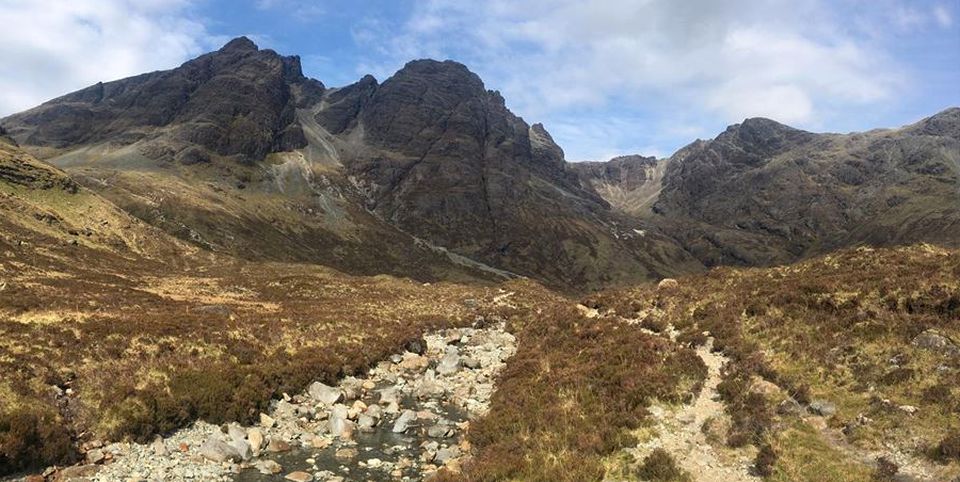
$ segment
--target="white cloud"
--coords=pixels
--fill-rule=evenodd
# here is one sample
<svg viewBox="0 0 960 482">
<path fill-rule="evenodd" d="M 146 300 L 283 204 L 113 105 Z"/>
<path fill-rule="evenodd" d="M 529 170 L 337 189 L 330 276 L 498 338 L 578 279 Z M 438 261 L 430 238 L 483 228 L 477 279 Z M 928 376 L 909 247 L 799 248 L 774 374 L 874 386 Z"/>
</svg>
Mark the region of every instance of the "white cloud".
<svg viewBox="0 0 960 482">
<path fill-rule="evenodd" d="M 949 9 L 942 5 L 936 5 L 933 10 L 933 15 L 937 23 L 943 28 L 948 28 L 952 26 L 953 22 L 953 18 L 951 13 Z"/>
<path fill-rule="evenodd" d="M 33 106 L 51 98 L 102 81 L 107 81 L 155 70 L 173 67 L 210 47 L 204 26 L 189 17 L 190 2 L 186 0 L 48 0 L 41 2 L 30 0 L 4 0 L 0 5 L 0 59 L 0 115 L 10 114 Z"/>
<path fill-rule="evenodd" d="M 899 64 L 885 52 L 875 37 L 849 25 L 851 15 L 826 0 L 596 0 L 587 2 L 576 0 L 423 0 L 417 3 L 403 29 L 366 31 L 361 43 L 375 51 L 384 71 L 395 69 L 404 60 L 416 57 L 449 57 L 465 62 L 494 88 L 501 89 L 511 107 L 527 118 L 538 119 L 577 109 L 604 110 L 614 104 L 631 103 L 642 109 L 665 101 L 697 106 L 703 116 L 732 123 L 753 116 L 766 116 L 812 129 L 822 125 L 836 112 L 891 101 L 909 81 Z M 916 22 L 907 2 L 890 0 L 883 13 L 859 20 L 861 28 L 882 32 L 893 22 Z M 928 10 L 917 15 L 926 23 L 932 17 Z"/>
</svg>

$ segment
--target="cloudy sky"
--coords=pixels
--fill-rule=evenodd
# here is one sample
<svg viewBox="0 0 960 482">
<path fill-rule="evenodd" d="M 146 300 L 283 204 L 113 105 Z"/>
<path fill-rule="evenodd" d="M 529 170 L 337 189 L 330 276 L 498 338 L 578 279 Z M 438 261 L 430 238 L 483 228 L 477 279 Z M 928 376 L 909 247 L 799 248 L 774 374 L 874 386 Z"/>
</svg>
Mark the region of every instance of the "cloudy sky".
<svg viewBox="0 0 960 482">
<path fill-rule="evenodd" d="M 302 56 L 305 72 L 331 86 L 347 85 L 368 72 L 383 81 L 410 59 L 427 57 L 462 61 L 482 77 L 490 89 L 501 90 L 510 108 L 530 122 L 543 122 L 572 160 L 603 159 L 626 152 L 665 156 L 694 139 L 713 137 L 727 125 L 759 115 L 809 130 L 840 132 L 906 124 L 960 102 L 960 0 L 367 0 L 0 0 L 0 115 L 12 113 L 92 83 L 175 66 L 238 35 L 249 35 L 262 47 Z"/>
</svg>

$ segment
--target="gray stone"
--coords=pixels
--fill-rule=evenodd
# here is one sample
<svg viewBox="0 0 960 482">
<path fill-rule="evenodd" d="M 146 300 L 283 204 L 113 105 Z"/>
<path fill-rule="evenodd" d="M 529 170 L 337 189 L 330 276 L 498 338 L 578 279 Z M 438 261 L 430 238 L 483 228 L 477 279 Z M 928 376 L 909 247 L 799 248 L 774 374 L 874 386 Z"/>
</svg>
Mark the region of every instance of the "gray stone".
<svg viewBox="0 0 960 482">
<path fill-rule="evenodd" d="M 236 450 L 242 461 L 248 461 L 253 458 L 253 453 L 252 448 L 250 443 L 243 439 L 239 440 L 234 440 L 231 444 Z"/>
<path fill-rule="evenodd" d="M 462 365 L 467 368 L 472 369 L 477 369 L 481 368 L 481 364 L 479 360 L 475 358 L 471 357 L 465 357 L 461 359 Z"/>
<path fill-rule="evenodd" d="M 228 427 L 228 434 L 230 438 L 234 441 L 241 441 L 246 439 L 247 435 L 246 431 L 238 425 L 234 424 L 230 424 Z"/>
<path fill-rule="evenodd" d="M 311 397 L 327 406 L 331 406 L 344 399 L 344 392 L 338 388 L 328 386 L 320 382 L 315 382 L 309 386 L 308 392 Z"/>
<path fill-rule="evenodd" d="M 275 461 L 271 460 L 263 460 L 258 462 L 255 466 L 261 474 L 270 475 L 277 474 L 282 471 L 282 466 Z"/>
<path fill-rule="evenodd" d="M 100 463 L 104 461 L 106 457 L 103 451 L 99 449 L 94 449 L 86 452 L 86 459 L 89 464 L 96 464 Z"/>
<path fill-rule="evenodd" d="M 810 403 L 809 408 L 810 412 L 816 415 L 827 417 L 834 415 L 836 412 L 836 408 L 835 404 L 825 400 L 814 400 Z"/>
<path fill-rule="evenodd" d="M 436 372 L 441 375 L 451 375 L 456 373 L 460 367 L 461 359 L 456 351 L 448 351 L 440 361 L 437 366 Z"/>
<path fill-rule="evenodd" d="M 364 431 L 372 431 L 375 426 L 377 422 L 375 418 L 367 414 L 363 414 L 358 417 L 357 424 L 359 430 Z"/>
<path fill-rule="evenodd" d="M 338 437 L 348 438 L 352 436 L 354 426 L 353 422 L 349 420 L 349 409 L 344 404 L 336 404 L 331 411 L 328 422 L 328 428 L 331 434 Z"/>
<path fill-rule="evenodd" d="M 434 459 L 437 462 L 441 464 L 445 464 L 450 461 L 459 457 L 461 453 L 459 448 L 456 446 L 451 446 L 438 450 Z"/>
<path fill-rule="evenodd" d="M 432 438 L 444 438 L 448 437 L 452 435 L 454 431 L 449 425 L 443 424 L 439 424 L 428 427 L 427 435 Z"/>
<path fill-rule="evenodd" d="M 242 459 L 235 447 L 217 438 L 210 438 L 200 447 L 199 451 L 200 455 L 208 459 L 219 463 L 228 462 L 236 462 Z"/>
<path fill-rule="evenodd" d="M 913 345 L 923 349 L 933 351 L 951 356 L 960 356 L 960 347 L 952 340 L 937 330 L 933 329 L 928 329 L 914 338 L 912 342 Z"/>
<path fill-rule="evenodd" d="M 394 387 L 389 388 L 385 389 L 379 391 L 379 403 L 381 404 L 388 405 L 392 403 L 399 403 L 399 391 Z"/>
<path fill-rule="evenodd" d="M 417 414 L 412 410 L 404 410 L 395 422 L 392 431 L 395 433 L 402 433 L 409 429 L 411 423 L 417 419 Z"/>
</svg>

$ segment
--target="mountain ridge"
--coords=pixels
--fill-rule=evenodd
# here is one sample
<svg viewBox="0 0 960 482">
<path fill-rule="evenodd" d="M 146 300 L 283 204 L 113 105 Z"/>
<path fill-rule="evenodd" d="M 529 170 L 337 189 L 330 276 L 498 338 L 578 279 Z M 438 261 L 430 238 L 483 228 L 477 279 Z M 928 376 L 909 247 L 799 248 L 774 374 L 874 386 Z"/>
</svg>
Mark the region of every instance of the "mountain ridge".
<svg viewBox="0 0 960 482">
<path fill-rule="evenodd" d="M 760 265 L 788 262 L 832 249 L 867 242 L 883 244 L 916 241 L 952 242 L 958 201 L 950 194 L 957 172 L 958 109 L 948 109 L 908 128 L 848 134 L 814 134 L 763 118 L 748 118 L 708 140 L 697 140 L 664 160 L 628 156 L 605 163 L 570 163 L 542 124 L 528 124 L 509 110 L 502 96 L 459 61 L 413 60 L 382 82 L 368 75 L 347 86 L 332 88 L 304 76 L 297 56 L 281 56 L 242 37 L 175 68 L 91 86 L 0 120 L 13 139 L 142 219 L 197 245 L 255 259 L 316 262 L 359 274 L 379 271 L 429 278 L 448 275 L 444 268 L 426 276 L 417 266 L 425 251 L 455 254 L 493 268 L 535 278 L 559 289 L 588 290 L 696 272 L 717 264 Z M 850 204 L 867 203 L 866 211 Z"/>
</svg>

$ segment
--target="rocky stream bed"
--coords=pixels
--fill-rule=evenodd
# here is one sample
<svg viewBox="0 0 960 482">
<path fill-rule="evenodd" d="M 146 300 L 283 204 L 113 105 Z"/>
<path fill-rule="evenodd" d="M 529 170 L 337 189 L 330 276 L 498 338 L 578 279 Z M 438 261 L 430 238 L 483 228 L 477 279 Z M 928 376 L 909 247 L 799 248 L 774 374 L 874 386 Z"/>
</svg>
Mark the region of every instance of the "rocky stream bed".
<svg viewBox="0 0 960 482">
<path fill-rule="evenodd" d="M 443 467 L 456 471 L 471 449 L 464 437 L 471 420 L 485 413 L 494 389 L 494 378 L 515 349 L 515 338 L 500 326 L 440 330 L 408 344 L 405 351 L 379 363 L 365 378 L 346 377 L 336 387 L 314 382 L 305 392 L 273 401 L 269 412 L 261 414 L 258 426 L 245 427 L 235 424 L 216 426 L 202 421 L 148 444 L 120 443 L 89 447 L 85 464 L 58 470 L 50 467 L 44 475 L 50 480 L 127 481 L 181 480 L 266 481 L 421 480 Z"/>
</svg>

